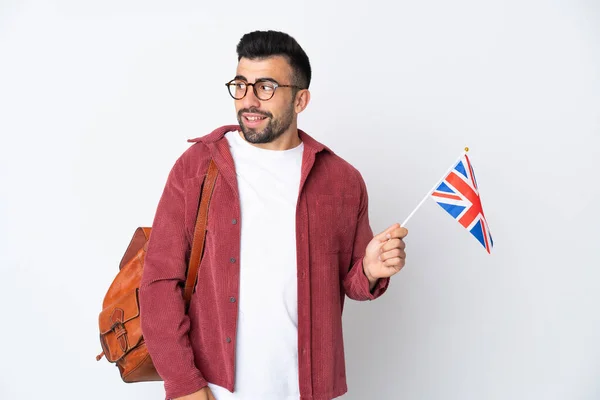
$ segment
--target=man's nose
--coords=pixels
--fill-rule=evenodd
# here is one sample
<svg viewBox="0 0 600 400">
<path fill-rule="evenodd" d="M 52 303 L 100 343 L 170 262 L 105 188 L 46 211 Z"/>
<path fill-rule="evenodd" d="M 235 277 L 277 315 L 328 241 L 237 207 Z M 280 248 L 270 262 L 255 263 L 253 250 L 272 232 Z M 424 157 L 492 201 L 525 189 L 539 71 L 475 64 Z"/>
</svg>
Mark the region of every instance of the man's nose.
<svg viewBox="0 0 600 400">
<path fill-rule="evenodd" d="M 256 96 L 253 89 L 254 88 L 253 86 L 249 86 L 247 90 L 247 92 L 245 96 L 241 101 L 243 102 L 243 108 L 248 108 L 248 109 L 252 107 L 259 108 L 261 104 L 259 99 Z"/>
</svg>

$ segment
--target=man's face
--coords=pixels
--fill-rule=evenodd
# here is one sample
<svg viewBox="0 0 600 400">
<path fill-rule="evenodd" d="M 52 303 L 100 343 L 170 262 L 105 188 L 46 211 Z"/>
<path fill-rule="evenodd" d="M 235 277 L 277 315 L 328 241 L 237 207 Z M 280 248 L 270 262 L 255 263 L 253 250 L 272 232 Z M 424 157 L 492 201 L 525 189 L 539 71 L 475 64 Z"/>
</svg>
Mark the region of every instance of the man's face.
<svg viewBox="0 0 600 400">
<path fill-rule="evenodd" d="M 272 98 L 265 101 L 258 99 L 253 90 L 253 86 L 248 86 L 246 96 L 240 100 L 235 100 L 237 118 L 246 140 L 256 144 L 269 143 L 277 139 L 288 129 L 294 121 L 295 113 L 294 106 L 293 89 L 288 87 L 280 87 L 276 89 Z M 269 58 L 252 60 L 243 58 L 239 61 L 235 78 L 249 83 L 253 83 L 260 79 L 272 80 L 280 84 L 293 84 L 291 80 L 293 74 L 292 69 L 287 60 L 281 56 L 274 56 Z"/>
</svg>

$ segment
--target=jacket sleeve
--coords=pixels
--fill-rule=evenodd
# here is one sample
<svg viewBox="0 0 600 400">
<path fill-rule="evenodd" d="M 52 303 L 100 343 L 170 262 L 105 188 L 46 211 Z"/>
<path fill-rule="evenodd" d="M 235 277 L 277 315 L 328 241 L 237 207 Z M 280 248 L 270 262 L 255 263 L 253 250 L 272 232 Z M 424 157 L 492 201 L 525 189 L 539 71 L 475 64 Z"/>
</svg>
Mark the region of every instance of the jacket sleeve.
<svg viewBox="0 0 600 400">
<path fill-rule="evenodd" d="M 190 320 L 186 314 L 182 288 L 185 282 L 187 266 L 187 259 L 190 249 L 190 245 L 184 222 L 185 209 L 183 163 L 180 157 L 170 172 L 156 211 L 144 264 L 139 296 L 142 330 L 148 351 L 157 370 L 163 380 L 167 399 L 192 394 L 208 384 L 195 364 L 189 337 Z"/>
<path fill-rule="evenodd" d="M 357 172 L 361 190 L 359 211 L 353 246 L 352 260 L 349 272 L 345 277 L 343 281 L 343 285 L 346 295 L 351 299 L 360 301 L 373 300 L 379 297 L 386 291 L 389 284 L 390 278 L 385 278 L 379 279 L 373 290 L 369 291 L 369 282 L 363 270 L 363 261 L 366 248 L 368 244 L 373 238 L 373 233 L 370 225 L 368 211 L 368 195 L 365 183 L 361 175 Z"/>
</svg>

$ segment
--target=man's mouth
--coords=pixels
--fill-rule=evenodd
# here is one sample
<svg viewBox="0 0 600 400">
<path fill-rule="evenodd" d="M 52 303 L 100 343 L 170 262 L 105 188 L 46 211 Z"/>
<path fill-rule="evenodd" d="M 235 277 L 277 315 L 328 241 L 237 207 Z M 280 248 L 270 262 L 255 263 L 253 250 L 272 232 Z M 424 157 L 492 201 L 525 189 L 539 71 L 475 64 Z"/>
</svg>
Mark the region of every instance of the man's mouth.
<svg viewBox="0 0 600 400">
<path fill-rule="evenodd" d="M 258 114 L 254 114 L 246 113 L 242 115 L 245 121 L 248 126 L 254 126 L 259 124 L 268 117 Z"/>
<path fill-rule="evenodd" d="M 247 120 L 252 121 L 261 120 L 266 118 L 265 116 L 253 114 L 244 114 L 244 116 Z"/>
</svg>

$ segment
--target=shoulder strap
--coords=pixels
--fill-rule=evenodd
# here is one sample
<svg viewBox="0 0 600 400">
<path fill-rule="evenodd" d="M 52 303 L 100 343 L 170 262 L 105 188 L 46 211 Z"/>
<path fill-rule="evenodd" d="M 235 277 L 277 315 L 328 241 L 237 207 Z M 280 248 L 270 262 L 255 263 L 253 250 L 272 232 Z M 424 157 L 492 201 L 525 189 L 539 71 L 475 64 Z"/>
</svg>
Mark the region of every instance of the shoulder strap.
<svg viewBox="0 0 600 400">
<path fill-rule="evenodd" d="M 189 305 L 197 278 L 200 262 L 203 254 L 209 205 L 212 195 L 218 173 L 218 169 L 211 158 L 203 187 L 200 204 L 194 231 L 194 235 L 192 245 L 184 293 L 184 298 L 187 306 Z"/>
</svg>

